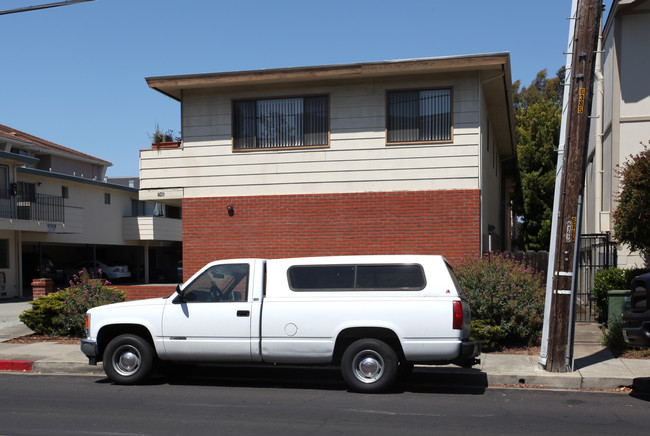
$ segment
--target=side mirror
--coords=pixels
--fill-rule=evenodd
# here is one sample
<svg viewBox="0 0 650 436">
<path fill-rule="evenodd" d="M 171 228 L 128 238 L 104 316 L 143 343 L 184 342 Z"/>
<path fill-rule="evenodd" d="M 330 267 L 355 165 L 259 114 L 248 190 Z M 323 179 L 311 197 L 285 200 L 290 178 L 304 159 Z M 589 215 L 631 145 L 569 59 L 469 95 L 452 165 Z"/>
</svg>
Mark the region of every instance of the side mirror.
<svg viewBox="0 0 650 436">
<path fill-rule="evenodd" d="M 176 288 L 176 292 L 179 296 L 180 300 L 180 302 L 184 302 L 185 301 L 184 294 L 184 290 L 181 289 L 181 285 L 179 283 Z"/>
</svg>

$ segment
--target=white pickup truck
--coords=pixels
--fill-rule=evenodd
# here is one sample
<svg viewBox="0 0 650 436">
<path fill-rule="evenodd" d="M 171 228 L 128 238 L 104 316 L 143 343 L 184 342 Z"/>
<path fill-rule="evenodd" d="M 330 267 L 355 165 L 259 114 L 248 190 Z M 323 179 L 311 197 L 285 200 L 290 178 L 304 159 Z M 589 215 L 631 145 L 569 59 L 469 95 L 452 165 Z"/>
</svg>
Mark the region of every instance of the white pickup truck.
<svg viewBox="0 0 650 436">
<path fill-rule="evenodd" d="M 87 338 L 82 340 L 81 348 L 92 366 L 102 359 L 106 375 L 115 383 L 128 384 L 141 382 L 148 377 L 157 361 L 206 363 L 259 363 L 305 365 L 340 365 L 343 378 L 352 390 L 370 392 L 386 390 L 394 383 L 400 373 L 409 371 L 415 363 L 454 363 L 465 366 L 475 364 L 481 344 L 469 340 L 470 324 L 470 309 L 451 268 L 442 256 L 348 256 L 281 259 L 246 259 L 215 261 L 205 266 L 169 297 L 113 304 L 94 308 L 87 312 Z"/>
</svg>

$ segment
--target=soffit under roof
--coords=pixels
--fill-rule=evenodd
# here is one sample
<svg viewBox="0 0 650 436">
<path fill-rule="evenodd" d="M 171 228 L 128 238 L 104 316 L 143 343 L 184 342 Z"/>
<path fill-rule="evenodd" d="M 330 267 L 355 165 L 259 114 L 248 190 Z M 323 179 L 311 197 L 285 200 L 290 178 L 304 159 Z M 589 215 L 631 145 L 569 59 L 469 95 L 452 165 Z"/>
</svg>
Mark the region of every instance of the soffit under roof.
<svg viewBox="0 0 650 436">
<path fill-rule="evenodd" d="M 36 154 L 51 154 L 58 155 L 93 163 L 98 165 L 111 166 L 113 165 L 109 162 L 70 148 L 66 147 L 60 145 L 21 131 L 5 125 L 0 124 L 0 142 L 7 142 L 22 146 L 29 149 Z"/>
<path fill-rule="evenodd" d="M 150 87 L 179 101 L 182 97 L 182 90 L 202 88 L 225 88 L 243 86 L 266 85 L 287 83 L 291 84 L 330 81 L 342 81 L 354 79 L 366 79 L 395 76 L 413 76 L 457 71 L 502 70 L 506 65 L 509 73 L 509 52 L 487 54 L 375 62 L 271 69 L 171 76 L 149 77 L 145 79 Z"/>
</svg>

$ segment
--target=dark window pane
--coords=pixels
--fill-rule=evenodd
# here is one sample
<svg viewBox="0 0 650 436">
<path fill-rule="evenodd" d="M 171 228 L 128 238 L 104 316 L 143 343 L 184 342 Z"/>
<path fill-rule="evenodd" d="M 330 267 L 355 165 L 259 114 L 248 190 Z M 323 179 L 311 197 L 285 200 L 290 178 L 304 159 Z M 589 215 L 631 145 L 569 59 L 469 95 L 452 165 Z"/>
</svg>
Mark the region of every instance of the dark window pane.
<svg viewBox="0 0 650 436">
<path fill-rule="evenodd" d="M 248 149 L 256 147 L 256 127 L 257 123 L 256 116 L 256 101 L 238 101 L 234 103 L 233 110 L 234 111 L 233 118 L 233 133 L 234 147 L 237 149 Z"/>
<path fill-rule="evenodd" d="M 327 104 L 328 100 L 326 96 L 320 96 L 316 97 L 304 98 L 304 146 L 327 145 L 328 141 L 328 111 Z"/>
<path fill-rule="evenodd" d="M 357 288 L 382 289 L 400 289 L 404 288 L 411 289 L 423 289 L 425 285 L 425 280 L 422 268 L 418 265 L 380 265 L 376 266 L 357 266 Z"/>
<path fill-rule="evenodd" d="M 450 94 L 450 90 L 431 90 L 429 91 L 421 91 L 420 96 L 420 140 L 425 141 L 438 141 L 451 139 Z"/>
<path fill-rule="evenodd" d="M 235 149 L 285 148 L 320 145 L 328 145 L 328 98 L 324 96 L 313 97 L 236 101 L 233 105 L 233 145 Z"/>
<path fill-rule="evenodd" d="M 354 266 L 336 265 L 334 266 L 297 266 L 289 268 L 289 273 L 290 287 L 295 290 L 317 290 L 340 289 L 354 289 Z"/>
<path fill-rule="evenodd" d="M 7 239 L 0 239 L 0 268 L 9 268 L 9 258 L 10 260 L 9 251 L 9 240 Z"/>
<path fill-rule="evenodd" d="M 419 101 L 418 92 L 396 92 L 388 94 L 388 142 L 408 142 L 419 140 L 418 131 L 418 127 Z"/>
<path fill-rule="evenodd" d="M 261 100 L 257 100 L 257 148 L 265 148 L 293 147 L 302 145 L 303 135 L 303 101 L 300 97 L 291 99 L 283 99 Z"/>
<path fill-rule="evenodd" d="M 392 92 L 388 94 L 387 143 L 414 142 L 440 141 L 451 140 L 451 89 L 441 90 L 412 91 L 404 92 Z"/>
</svg>

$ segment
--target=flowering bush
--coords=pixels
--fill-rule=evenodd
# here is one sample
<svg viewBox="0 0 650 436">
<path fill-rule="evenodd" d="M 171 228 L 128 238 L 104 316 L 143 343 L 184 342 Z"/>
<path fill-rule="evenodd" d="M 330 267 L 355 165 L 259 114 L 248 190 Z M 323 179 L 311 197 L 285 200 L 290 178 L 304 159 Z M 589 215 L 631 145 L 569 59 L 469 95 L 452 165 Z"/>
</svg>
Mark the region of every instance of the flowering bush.
<svg viewBox="0 0 650 436">
<path fill-rule="evenodd" d="M 542 274 L 505 255 L 491 253 L 481 256 L 466 256 L 455 263 L 454 269 L 461 285 L 468 297 L 471 306 L 475 338 L 481 329 L 483 338 L 487 333 L 494 339 L 502 340 L 501 345 L 536 345 L 540 342 L 543 323 L 545 292 Z M 485 344 L 487 349 L 498 348 L 498 345 Z"/>
<path fill-rule="evenodd" d="M 100 279 L 93 279 L 84 268 L 70 282 L 70 287 L 39 298 L 32 303 L 32 308 L 25 311 L 20 315 L 20 320 L 37 333 L 51 335 L 61 335 L 77 337 L 83 337 L 85 330 L 85 314 L 87 310 L 93 307 L 124 301 L 125 297 L 123 291 L 109 286 L 110 282 Z"/>
</svg>

